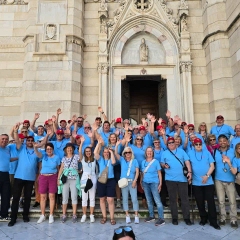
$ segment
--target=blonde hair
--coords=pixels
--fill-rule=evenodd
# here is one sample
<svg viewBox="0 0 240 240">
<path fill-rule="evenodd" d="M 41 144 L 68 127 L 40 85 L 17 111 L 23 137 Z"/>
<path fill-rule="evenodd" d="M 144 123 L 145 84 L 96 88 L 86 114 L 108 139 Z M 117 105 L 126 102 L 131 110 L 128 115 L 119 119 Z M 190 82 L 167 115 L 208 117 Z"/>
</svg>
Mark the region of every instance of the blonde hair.
<svg viewBox="0 0 240 240">
<path fill-rule="evenodd" d="M 180 136 L 178 135 L 174 135 L 174 139 L 177 140 L 175 139 L 180 139 L 180 146 L 182 144 L 182 140 Z"/>
<path fill-rule="evenodd" d="M 147 154 L 146 154 L 148 149 L 151 149 L 153 153 L 153 160 L 154 158 L 154 151 L 153 147 L 149 146 L 148 146 L 145 151 L 145 158 L 147 158 Z"/>
<path fill-rule="evenodd" d="M 125 147 L 122 153 L 122 155 L 125 159 L 125 152 L 130 150 L 132 154 L 131 160 L 133 160 L 135 157 L 133 152 L 131 148 L 132 147 Z"/>
<path fill-rule="evenodd" d="M 236 158 L 240 158 L 240 153 L 237 152 L 237 148 L 240 147 L 240 143 L 237 143 L 235 147 L 235 154 Z"/>
<path fill-rule="evenodd" d="M 207 133 L 208 132 L 206 123 L 205 122 L 201 122 L 198 127 L 198 133 L 201 133 L 201 128 L 200 130 L 201 125 L 205 125 L 205 132 Z"/>
<path fill-rule="evenodd" d="M 134 141 L 134 145 L 136 145 L 136 139 L 140 137 L 142 139 L 142 143 L 141 146 L 143 146 L 143 137 L 139 134 L 137 134 L 135 140 Z"/>
<path fill-rule="evenodd" d="M 216 140 L 216 136 L 213 134 L 209 134 L 207 137 L 207 144 L 209 145 L 210 144 L 210 140 L 211 138 L 215 138 Z"/>
</svg>

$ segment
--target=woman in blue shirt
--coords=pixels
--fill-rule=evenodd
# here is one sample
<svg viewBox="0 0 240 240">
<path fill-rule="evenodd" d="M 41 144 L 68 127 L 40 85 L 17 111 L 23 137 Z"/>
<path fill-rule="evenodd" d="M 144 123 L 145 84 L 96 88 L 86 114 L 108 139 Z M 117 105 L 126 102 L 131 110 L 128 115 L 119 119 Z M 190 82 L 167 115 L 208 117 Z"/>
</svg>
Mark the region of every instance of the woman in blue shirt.
<svg viewBox="0 0 240 240">
<path fill-rule="evenodd" d="M 159 193 L 160 193 L 162 185 L 162 180 L 161 167 L 159 161 L 154 158 L 154 152 L 152 147 L 147 147 L 147 148 L 145 152 L 145 160 L 142 162 L 141 167 L 141 183 L 144 190 L 146 196 L 149 213 L 149 217 L 145 218 L 145 222 L 150 222 L 155 220 L 154 214 L 153 203 L 153 198 L 157 206 L 158 214 L 158 219 L 155 223 L 156 226 L 165 224 L 163 212 L 163 207 Z"/>
<path fill-rule="evenodd" d="M 134 155 L 131 148 L 130 147 L 126 147 L 123 152 L 121 157 L 118 153 L 117 148 L 121 142 L 119 141 L 118 140 L 115 150 L 115 155 L 118 161 L 120 161 L 121 169 L 121 174 L 120 178 L 126 178 L 128 182 L 128 186 L 121 188 L 122 192 L 123 200 L 123 208 L 126 213 L 126 223 L 131 223 L 131 220 L 128 211 L 128 193 L 130 192 L 132 202 L 134 211 L 135 211 L 135 223 L 137 224 L 139 223 L 139 219 L 138 214 L 139 206 L 137 196 L 137 181 L 139 174 L 139 166 L 137 161 L 134 157 Z"/>
<path fill-rule="evenodd" d="M 116 185 L 116 182 L 114 178 L 114 173 L 113 166 L 116 162 L 113 150 L 110 148 L 104 148 L 102 156 L 99 155 L 101 149 L 104 144 L 104 140 L 102 138 L 98 138 L 98 142 L 96 148 L 95 146 L 94 154 L 94 158 L 98 161 L 99 167 L 99 177 L 103 171 L 107 166 L 108 168 L 108 178 L 106 183 L 105 184 L 101 183 L 98 181 L 97 182 L 98 195 L 100 199 L 100 205 L 101 211 L 103 216 L 100 222 L 101 224 L 105 224 L 107 220 L 106 205 L 106 198 L 108 203 L 109 208 L 111 225 L 115 225 L 117 223 L 114 219 L 114 198 L 116 195 L 115 189 Z"/>
<path fill-rule="evenodd" d="M 221 229 L 217 223 L 217 215 L 214 196 L 214 183 L 211 175 L 214 169 L 214 160 L 211 154 L 206 148 L 202 149 L 202 140 L 197 137 L 194 141 L 194 149 L 188 153 L 189 155 L 192 168 L 192 182 L 194 194 L 201 219 L 199 223 L 203 227 L 207 222 L 209 220 L 211 226 L 219 230 Z M 207 201 L 208 207 L 208 213 L 206 212 L 205 207 L 205 200 Z"/>
<path fill-rule="evenodd" d="M 37 223 L 41 223 L 46 219 L 45 216 L 45 210 L 47 197 L 47 193 L 49 193 L 50 204 L 50 208 L 49 223 L 53 223 L 54 221 L 53 215 L 55 203 L 55 194 L 57 191 L 57 179 L 58 175 L 57 175 L 61 162 L 60 158 L 56 155 L 54 153 L 54 147 L 52 143 L 47 143 L 45 146 L 45 150 L 46 154 L 43 154 L 42 159 L 42 161 L 40 165 L 40 173 L 38 181 L 39 185 L 40 200 L 41 212 L 42 213 Z"/>
</svg>

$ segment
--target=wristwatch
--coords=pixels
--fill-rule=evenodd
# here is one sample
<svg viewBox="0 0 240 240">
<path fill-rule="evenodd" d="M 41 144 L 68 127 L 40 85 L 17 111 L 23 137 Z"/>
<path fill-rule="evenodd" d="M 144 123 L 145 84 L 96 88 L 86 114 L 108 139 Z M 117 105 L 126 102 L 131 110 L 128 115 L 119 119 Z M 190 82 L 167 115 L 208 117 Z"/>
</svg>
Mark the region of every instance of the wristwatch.
<svg viewBox="0 0 240 240">
<path fill-rule="evenodd" d="M 210 175 L 207 174 L 206 175 L 209 179 Z"/>
</svg>

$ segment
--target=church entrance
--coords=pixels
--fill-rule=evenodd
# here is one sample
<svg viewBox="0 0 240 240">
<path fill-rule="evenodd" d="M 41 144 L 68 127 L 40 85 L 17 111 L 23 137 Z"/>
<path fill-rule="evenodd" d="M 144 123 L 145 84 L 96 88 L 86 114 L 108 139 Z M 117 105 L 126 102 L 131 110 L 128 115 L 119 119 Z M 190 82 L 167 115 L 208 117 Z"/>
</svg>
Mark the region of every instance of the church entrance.
<svg viewBox="0 0 240 240">
<path fill-rule="evenodd" d="M 167 110 L 166 82 L 166 80 L 162 79 L 160 75 L 156 76 L 144 76 L 138 75 L 140 76 L 127 76 L 125 80 L 122 81 L 122 115 L 123 119 L 129 119 L 133 125 L 140 124 L 142 118 L 146 118 L 146 114 L 150 113 L 157 117 L 156 118 L 160 117 L 165 118 L 165 113 Z"/>
</svg>

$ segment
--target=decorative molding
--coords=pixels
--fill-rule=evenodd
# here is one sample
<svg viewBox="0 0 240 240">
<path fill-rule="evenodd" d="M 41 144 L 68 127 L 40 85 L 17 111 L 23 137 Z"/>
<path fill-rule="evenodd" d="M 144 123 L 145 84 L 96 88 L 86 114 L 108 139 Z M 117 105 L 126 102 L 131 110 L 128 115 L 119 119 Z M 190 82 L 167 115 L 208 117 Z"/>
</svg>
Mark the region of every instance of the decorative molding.
<svg viewBox="0 0 240 240">
<path fill-rule="evenodd" d="M 192 61 L 180 61 L 180 73 L 187 72 L 191 72 Z"/>
<path fill-rule="evenodd" d="M 133 0 L 133 5 L 136 11 L 137 11 L 141 13 L 146 12 L 150 10 L 151 10 L 151 9 L 153 5 L 153 0 Z"/>
<path fill-rule="evenodd" d="M 100 20 L 102 18 L 108 18 L 108 7 L 106 1 L 107 0 L 101 0 L 100 3 L 100 7 L 98 11 L 99 15 Z"/>
<path fill-rule="evenodd" d="M 147 75 L 147 70 L 144 68 L 143 67 L 140 71 L 140 75 Z"/>
<path fill-rule="evenodd" d="M 23 44 L 0 44 L 0 49 L 16 48 L 23 48 L 26 46 Z"/>
<path fill-rule="evenodd" d="M 80 37 L 73 35 L 67 35 L 66 38 L 67 45 L 70 44 L 74 44 L 78 45 L 82 47 L 85 47 L 86 45 L 84 39 Z"/>
<path fill-rule="evenodd" d="M 28 4 L 28 0 L 0 0 L 0 5 L 27 5 Z"/>
<path fill-rule="evenodd" d="M 99 73 L 104 74 L 108 74 L 109 66 L 109 64 L 107 63 L 99 63 L 97 68 Z"/>
</svg>

